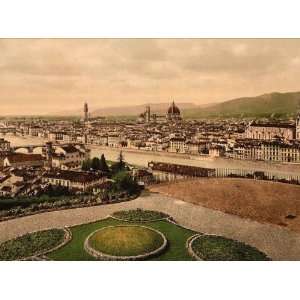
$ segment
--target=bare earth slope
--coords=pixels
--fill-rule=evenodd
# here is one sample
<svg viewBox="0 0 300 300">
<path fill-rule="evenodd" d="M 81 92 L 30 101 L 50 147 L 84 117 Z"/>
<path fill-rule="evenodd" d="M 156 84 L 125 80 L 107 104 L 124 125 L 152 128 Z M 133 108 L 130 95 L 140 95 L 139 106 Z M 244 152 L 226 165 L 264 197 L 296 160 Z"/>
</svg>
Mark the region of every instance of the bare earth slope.
<svg viewBox="0 0 300 300">
<path fill-rule="evenodd" d="M 202 179 L 196 179 L 159 185 L 151 187 L 151 191 L 156 192 L 175 197 L 188 202 L 242 217 L 252 219 L 261 222 L 265 222 L 284 226 L 296 231 L 300 231 L 300 186 L 287 184 L 263 181 L 258 181 L 246 179 L 220 179 L 204 178 Z"/>
</svg>

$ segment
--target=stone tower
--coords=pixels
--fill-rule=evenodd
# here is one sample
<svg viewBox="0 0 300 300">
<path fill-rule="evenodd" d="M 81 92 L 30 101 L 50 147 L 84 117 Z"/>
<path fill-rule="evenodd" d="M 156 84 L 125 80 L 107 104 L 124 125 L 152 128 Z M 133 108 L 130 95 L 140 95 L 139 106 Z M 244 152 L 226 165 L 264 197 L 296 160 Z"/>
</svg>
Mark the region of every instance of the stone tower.
<svg viewBox="0 0 300 300">
<path fill-rule="evenodd" d="M 300 141 L 300 112 L 298 112 L 296 119 L 296 139 Z"/>
<path fill-rule="evenodd" d="M 149 123 L 151 121 L 151 117 L 150 106 L 146 106 L 145 119 L 146 123 Z"/>
<path fill-rule="evenodd" d="M 87 122 L 88 120 L 88 105 L 86 101 L 84 104 L 84 121 Z"/>
<path fill-rule="evenodd" d="M 47 165 L 50 169 L 52 166 L 52 158 L 54 151 L 52 142 L 46 142 L 46 157 Z"/>
</svg>

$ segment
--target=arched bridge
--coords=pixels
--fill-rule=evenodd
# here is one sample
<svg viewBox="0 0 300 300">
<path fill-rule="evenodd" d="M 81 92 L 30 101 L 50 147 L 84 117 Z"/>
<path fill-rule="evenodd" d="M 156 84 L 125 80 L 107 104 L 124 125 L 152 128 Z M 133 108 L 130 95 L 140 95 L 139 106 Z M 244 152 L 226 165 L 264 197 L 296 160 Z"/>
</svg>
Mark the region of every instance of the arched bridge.
<svg viewBox="0 0 300 300">
<path fill-rule="evenodd" d="M 34 153 L 41 154 L 43 150 L 46 146 L 45 144 L 36 144 L 32 145 L 28 144 L 30 145 L 24 145 L 12 146 L 11 148 L 14 152 L 21 153 Z M 66 143 L 62 144 L 58 143 L 57 144 L 53 144 L 53 146 L 64 146 L 72 144 L 73 145 L 82 145 L 82 143 Z"/>
</svg>

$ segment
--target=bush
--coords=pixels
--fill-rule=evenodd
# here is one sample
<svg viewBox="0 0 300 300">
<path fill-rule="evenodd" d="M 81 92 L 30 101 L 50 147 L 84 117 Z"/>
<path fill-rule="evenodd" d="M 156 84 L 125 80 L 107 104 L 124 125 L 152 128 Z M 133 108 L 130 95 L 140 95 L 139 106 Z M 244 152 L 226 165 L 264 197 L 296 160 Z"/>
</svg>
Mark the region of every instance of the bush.
<svg viewBox="0 0 300 300">
<path fill-rule="evenodd" d="M 120 171 L 122 172 L 118 172 L 113 178 L 114 182 L 113 186 L 113 190 L 117 191 L 118 192 L 122 191 L 126 191 L 130 194 L 133 194 L 139 191 L 139 187 L 137 183 L 128 172 L 124 171 Z"/>
</svg>

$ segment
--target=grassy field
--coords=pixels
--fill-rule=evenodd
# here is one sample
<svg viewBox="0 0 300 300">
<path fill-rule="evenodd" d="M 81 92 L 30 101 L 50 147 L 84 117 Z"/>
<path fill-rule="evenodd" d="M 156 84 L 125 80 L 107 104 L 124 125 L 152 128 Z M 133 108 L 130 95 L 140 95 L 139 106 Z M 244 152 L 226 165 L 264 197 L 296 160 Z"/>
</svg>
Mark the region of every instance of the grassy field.
<svg viewBox="0 0 300 300">
<path fill-rule="evenodd" d="M 128 223 L 116 220 L 111 218 L 107 218 L 98 222 L 76 226 L 71 228 L 73 238 L 70 242 L 60 249 L 49 254 L 48 255 L 49 258 L 55 260 L 77 260 L 81 261 L 92 260 L 96 260 L 84 250 L 84 242 L 89 234 L 98 229 L 108 226 L 128 224 Z M 168 240 L 168 247 L 165 252 L 158 257 L 152 258 L 152 260 L 192 260 L 185 247 L 186 240 L 195 233 L 194 232 L 168 222 L 169 221 L 159 221 L 155 222 L 143 223 L 143 225 L 157 230 L 164 234 Z M 132 224 L 140 225 L 140 223 L 129 223 Z"/>
<path fill-rule="evenodd" d="M 60 229 L 54 229 L 50 230 L 42 231 L 39 232 L 27 234 L 14 240 L 8 241 L 0 245 L 0 260 L 16 260 L 27 257 L 32 256 L 39 252 L 46 250 L 49 250 L 60 244 L 64 239 L 64 230 Z"/>
<path fill-rule="evenodd" d="M 265 223 L 270 223 L 286 227 L 296 231 L 300 231 L 300 203 L 299 199 L 300 191 L 300 186 L 289 184 L 275 182 L 254 180 L 250 179 L 228 178 L 201 178 L 172 183 L 159 185 L 151 187 L 151 191 L 160 193 L 183 200 L 184 201 L 216 210 Z"/>
<path fill-rule="evenodd" d="M 218 236 L 201 236 L 193 241 L 192 246 L 193 251 L 201 258 L 205 260 L 216 261 L 244 261 L 253 260 L 257 261 L 264 260 L 268 260 L 267 256 L 263 253 L 243 243 Z"/>
<path fill-rule="evenodd" d="M 115 227 L 108 227 L 96 232 L 90 237 L 89 242 L 91 247 L 96 250 L 104 253 L 109 255 L 118 256 L 134 256 L 148 253 L 153 251 L 161 246 L 163 242 L 163 238 L 159 234 L 152 230 L 144 227 L 132 226 L 119 226 Z"/>
</svg>

